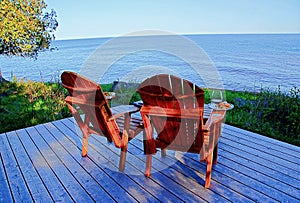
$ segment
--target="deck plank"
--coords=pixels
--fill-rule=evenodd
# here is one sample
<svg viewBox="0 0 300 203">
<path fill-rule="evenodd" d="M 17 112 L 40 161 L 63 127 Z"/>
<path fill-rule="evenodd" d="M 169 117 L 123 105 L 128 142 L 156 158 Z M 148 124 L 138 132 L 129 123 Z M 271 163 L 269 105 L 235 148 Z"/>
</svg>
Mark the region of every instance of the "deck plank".
<svg viewBox="0 0 300 203">
<path fill-rule="evenodd" d="M 233 146 L 230 141 L 227 140 L 224 135 L 224 139 L 221 140 L 223 141 L 219 144 L 219 148 L 228 151 L 230 151 L 231 154 L 237 155 L 248 160 L 250 163 L 250 161 L 260 165 L 271 170 L 279 172 L 283 174 L 282 176 L 285 176 L 286 178 L 293 177 L 291 178 L 296 179 L 300 180 L 300 173 L 294 170 L 291 170 L 283 165 L 277 164 L 272 161 L 264 159 L 265 158 L 260 157 L 255 154 L 252 154 L 248 151 L 243 148 L 239 148 L 239 146 Z"/>
<path fill-rule="evenodd" d="M 106 161 L 102 159 L 98 156 L 93 156 L 89 155 L 89 153 L 87 157 L 81 157 L 80 144 L 80 138 L 76 135 L 66 126 L 61 122 L 54 122 L 50 125 L 58 127 L 63 133 L 68 136 L 68 140 L 62 138 L 61 142 L 65 147 L 70 154 L 73 154 L 75 160 L 95 179 L 103 190 L 110 194 L 114 200 L 118 202 L 120 201 L 124 201 L 124 198 L 128 199 L 128 201 L 136 201 L 127 191 L 122 188 L 114 181 L 109 176 L 101 166 L 101 164 L 97 164 L 97 158 L 101 163 L 105 163 Z M 58 137 L 56 133 L 56 139 Z"/>
<path fill-rule="evenodd" d="M 174 179 L 170 179 L 167 177 L 163 175 L 158 171 L 154 170 L 155 175 L 151 179 L 162 187 L 158 190 L 167 190 L 178 197 L 182 201 L 184 200 L 190 202 L 204 202 L 204 200 L 200 197 L 196 196 L 188 190 L 175 182 Z M 129 151 L 127 159 L 129 161 L 131 161 L 131 165 L 134 166 L 141 172 L 144 170 L 145 164 L 145 156 L 141 159 L 135 159 L 132 155 L 131 157 L 130 151 Z M 145 179 L 144 175 L 140 174 L 139 176 L 144 179 Z M 113 147 L 108 145 L 107 147 Z M 110 150 L 115 150 L 113 149 L 112 149 Z M 128 161 L 127 164 L 128 166 Z"/>
<path fill-rule="evenodd" d="M 271 155 L 279 158 L 286 161 L 293 163 L 298 166 L 300 165 L 300 158 L 299 160 L 300 155 L 298 156 L 297 157 L 297 152 L 295 153 L 290 153 L 290 151 L 287 151 L 286 148 L 279 148 L 275 145 L 265 140 L 261 140 L 249 139 L 249 137 L 243 136 L 242 135 L 235 132 L 229 131 L 229 133 L 228 134 L 226 128 L 223 133 L 223 134 L 227 134 L 226 138 L 237 142 L 240 144 L 247 146 Z M 298 170 L 299 172 L 300 167 L 296 168 L 293 168 Z"/>
<path fill-rule="evenodd" d="M 249 156 L 253 157 L 252 161 L 253 160 L 260 160 L 266 164 L 268 165 L 272 165 L 276 168 L 277 167 L 282 169 L 279 170 L 284 173 L 288 174 L 299 179 L 300 177 L 299 165 L 295 163 L 281 158 L 277 156 L 273 156 L 272 154 L 262 150 L 259 148 L 254 148 L 250 145 L 245 145 L 238 142 L 240 141 L 233 139 L 231 139 L 229 134 L 225 132 L 224 131 L 223 136 L 222 143 L 226 144 L 228 148 L 232 148 L 236 151 L 240 151 L 244 152 Z"/>
<path fill-rule="evenodd" d="M 228 182 L 228 187 L 232 187 L 234 185 L 239 183 L 244 185 L 232 189 L 238 190 L 242 194 L 250 198 L 254 198 L 253 200 L 257 202 L 262 199 L 266 202 L 283 201 L 287 200 L 291 200 L 296 201 L 297 199 L 291 197 L 272 187 L 272 185 L 276 184 L 276 181 L 272 181 L 268 182 L 270 185 L 262 183 L 261 180 L 263 179 L 262 174 L 253 172 L 252 170 L 246 167 L 242 167 L 242 166 L 224 157 L 220 157 L 217 165 L 214 166 L 213 170 L 212 178 L 218 180 L 220 177 L 220 183 Z M 198 165 L 198 158 L 192 154 L 187 154 L 183 157 L 188 166 Z M 231 182 L 226 180 L 225 176 L 232 178 Z M 187 158 L 193 159 L 194 163 L 188 162 Z"/>
<path fill-rule="evenodd" d="M 31 135 L 29 135 L 27 130 L 23 129 L 17 131 L 17 132 L 22 143 L 26 148 L 27 154 L 32 161 L 35 168 L 39 174 L 51 196 L 54 202 L 70 202 L 74 200 L 72 198 L 66 189 L 62 184 L 58 176 L 55 174 L 47 160 L 39 150 L 32 139 L 31 140 Z"/>
<path fill-rule="evenodd" d="M 158 173 L 158 171 L 173 180 L 178 184 L 182 185 L 192 192 L 196 195 L 203 198 L 205 200 L 211 202 L 222 202 L 226 201 L 243 202 L 254 202 L 249 199 L 227 188 L 222 185 L 217 185 L 219 186 L 218 191 L 214 190 L 213 183 L 214 185 L 216 180 L 212 179 L 211 187 L 208 189 L 203 188 L 205 176 L 205 165 L 194 169 L 189 167 L 187 163 L 182 163 L 179 157 L 174 157 L 174 153 L 168 151 L 167 156 L 161 159 L 159 151 L 154 157 L 153 160 L 153 167 Z M 135 140 L 131 142 L 133 146 L 142 152 L 142 142 Z"/>
<path fill-rule="evenodd" d="M 107 144 L 106 140 L 99 136 L 94 135 L 90 137 L 89 142 L 90 143 L 89 148 L 88 157 L 94 160 L 96 164 L 106 169 L 105 171 L 110 178 L 114 180 L 116 185 L 121 189 L 116 191 L 119 198 L 124 198 L 124 197 L 133 199 L 133 197 L 137 201 L 148 201 L 146 200 L 159 201 L 154 196 L 147 192 L 136 183 L 127 176 L 122 175 L 118 170 L 119 157 L 120 148 L 117 154 L 113 154 L 110 149 L 104 148 L 100 148 L 103 143 Z M 67 127 L 60 124 L 62 123 L 54 122 L 54 124 L 65 130 L 68 132 L 68 135 L 75 139 L 81 140 L 81 136 L 65 128 Z M 129 193 L 128 189 L 129 187 L 131 191 L 135 191 L 133 196 Z M 71 122 L 66 125 L 70 126 L 77 127 Z M 119 190 L 123 190 L 126 194 L 125 193 L 121 195 L 121 191 Z M 100 143 L 96 142 L 101 139 Z M 97 159 L 92 158 L 97 156 Z M 109 190 L 111 186 L 108 185 Z M 76 129 L 74 129 L 77 133 Z"/>
<path fill-rule="evenodd" d="M 0 193 L 0 202 L 13 202 L 12 196 L 10 191 L 9 184 L 7 180 L 5 169 L 1 153 L 0 154 L 0 184 L 1 188 Z M 5 135 L 0 135 L 0 137 L 3 136 Z"/>
<path fill-rule="evenodd" d="M 284 152 L 288 154 L 293 155 L 296 157 L 300 157 L 300 147 L 298 147 L 294 145 L 270 138 L 266 136 L 263 136 L 259 134 L 245 130 L 233 126 L 227 125 L 224 126 L 224 131 L 225 133 L 228 129 L 231 135 L 232 134 L 237 134 L 239 138 L 246 137 L 250 140 L 259 143 L 263 142 L 265 143 L 272 148 L 282 152 Z"/>
<path fill-rule="evenodd" d="M 20 166 L 21 173 L 22 173 L 27 186 L 34 202 L 42 199 L 51 199 L 51 197 L 46 188 L 44 185 L 43 181 L 39 176 L 25 150 L 19 138 L 17 133 L 13 132 L 6 135 L 11 146 L 17 161 L 19 168 Z"/>
<path fill-rule="evenodd" d="M 42 155 L 44 156 L 51 168 L 54 172 L 59 178 L 62 183 L 71 196 L 74 201 L 94 201 L 91 197 L 80 184 L 75 178 L 74 176 L 75 175 L 70 172 L 71 169 L 66 167 L 62 160 L 59 157 L 56 153 L 56 150 L 53 151 L 53 150 L 44 139 L 41 139 L 41 136 L 37 129 L 33 127 L 29 127 L 31 128 L 27 128 L 28 132 L 35 141 L 35 143 L 41 152 Z M 56 144 L 58 143 L 54 143 L 52 144 Z"/>
<path fill-rule="evenodd" d="M 7 136 L 13 135 L 16 133 L 14 132 L 8 132 L 10 133 L 2 134 L 0 137 L 0 148 L 2 156 L 3 162 L 4 168 L 5 166 L 8 182 L 10 186 L 13 199 L 15 202 L 19 202 L 23 201 L 27 202 L 31 202 L 33 201 L 25 181 L 22 173 L 18 164 L 16 160 L 10 144 L 7 139 Z"/>
<path fill-rule="evenodd" d="M 215 185 L 223 184 L 223 189 L 222 193 L 218 193 L 222 195 L 232 201 L 236 202 L 240 201 L 241 202 L 248 202 L 254 201 L 253 197 L 264 198 L 267 202 L 268 198 L 258 192 L 254 191 L 250 189 L 245 185 L 241 184 L 225 174 L 223 174 L 217 170 L 213 169 L 212 180 L 210 189 L 205 190 L 211 190 L 217 193 L 213 188 L 216 188 Z M 175 164 L 171 166 L 175 168 L 183 173 L 187 170 L 186 167 L 190 168 L 190 169 L 194 175 L 190 175 L 189 177 L 194 177 L 196 181 L 199 181 L 198 185 L 201 185 L 203 187 L 204 182 L 205 166 L 204 164 L 200 163 L 198 155 L 188 153 L 184 153 L 176 152 L 175 156 L 169 155 L 173 153 L 168 151 L 168 158 L 175 160 L 180 160 Z M 155 156 L 158 160 L 160 159 L 159 155 Z M 196 160 L 190 158 L 188 156 L 195 157 Z M 227 189 L 229 184 L 232 188 Z M 226 193 L 231 193 L 231 195 L 226 195 Z M 244 193 L 242 191 L 247 188 Z M 237 193 L 232 189 L 236 189 Z M 216 176 L 218 178 L 213 178 Z M 274 200 L 270 200 L 271 202 Z M 230 190 L 230 192 L 227 191 Z"/>
<path fill-rule="evenodd" d="M 0 202 L 36 201 L 57 202 L 89 201 L 110 202 L 244 202 L 300 202 L 300 148 L 292 145 L 275 140 L 231 126 L 225 125 L 219 143 L 219 155 L 218 164 L 213 166 L 211 187 L 207 189 L 203 188 L 205 169 L 206 164 L 199 162 L 199 156 L 195 154 L 168 151 L 166 158 L 161 158 L 160 152 L 153 156 L 152 176 L 148 178 L 144 177 L 145 157 L 143 150 L 142 133 L 129 142 L 125 171 L 121 173 L 118 169 L 120 149 L 109 143 L 103 137 L 92 135 L 89 140 L 89 151 L 87 157 L 81 158 L 81 133 L 73 118 L 69 118 L 10 132 L 0 134 Z"/>
<path fill-rule="evenodd" d="M 94 178 L 90 176 L 90 175 L 74 158 L 71 154 L 67 152 L 67 146 L 63 146 L 60 142 L 64 142 L 68 138 L 55 128 L 50 122 L 48 124 L 37 126 L 37 130 L 42 134 L 44 139 L 56 154 L 59 158 L 66 168 L 70 169 L 69 171 L 82 187 L 85 191 L 84 192 L 88 193 L 92 200 L 97 202 L 102 201 L 114 201 L 101 187 Z M 77 150 L 74 156 L 81 157 Z M 55 134 L 55 137 L 52 136 Z"/>
<path fill-rule="evenodd" d="M 277 156 L 267 152 L 268 151 L 265 151 L 260 148 L 254 148 L 250 145 L 245 145 L 241 143 L 238 142 L 240 141 L 232 141 L 229 136 L 231 136 L 229 134 L 224 132 L 223 135 L 224 139 L 224 143 L 225 142 L 232 147 L 233 147 L 244 150 L 245 151 L 250 154 L 254 155 L 272 163 L 278 165 L 283 166 L 289 170 L 293 171 L 293 173 L 295 173 L 299 174 L 300 166 L 299 164 L 292 162 L 289 161 Z"/>
<path fill-rule="evenodd" d="M 240 181 L 247 185 L 247 186 L 259 191 L 260 193 L 275 199 L 281 201 L 281 202 L 287 200 L 291 202 L 295 202 L 299 193 L 297 194 L 298 190 L 287 185 L 286 184 L 267 176 L 252 169 L 242 165 L 238 162 L 227 159 L 220 158 L 219 164 L 226 166 L 226 174 L 236 179 L 236 181 Z M 295 198 L 291 197 L 295 195 Z"/>
<path fill-rule="evenodd" d="M 114 174 L 116 170 L 117 172 L 118 161 L 119 157 L 117 158 L 113 158 L 111 157 L 120 156 L 118 154 L 120 149 L 116 149 L 113 145 L 109 144 L 103 139 L 101 141 L 101 137 L 96 136 L 92 136 L 89 141 L 94 149 L 100 154 L 104 157 L 111 161 L 114 167 L 108 167 L 113 169 Z M 125 170 L 125 174 L 128 173 L 130 178 L 132 173 L 137 174 L 137 176 L 136 181 L 137 179 L 138 183 L 142 181 L 140 179 L 144 180 L 149 183 L 148 179 L 144 177 L 144 175 L 142 171 L 144 170 L 145 163 L 140 160 L 136 159 L 134 163 L 127 162 L 132 158 L 128 152 L 127 157 L 127 161 Z M 202 200 L 198 197 L 193 196 L 195 195 L 191 195 L 188 193 L 184 193 L 180 187 L 175 192 L 173 195 L 167 194 L 169 195 L 163 196 L 159 193 L 165 193 L 166 189 L 164 188 L 160 189 L 161 186 L 157 185 L 156 186 L 156 196 L 159 200 L 164 200 L 167 196 L 166 202 L 168 199 L 168 201 L 172 200 L 173 196 L 177 194 L 177 201 L 179 201 L 182 194 L 184 194 L 186 200 L 194 201 L 198 201 Z M 140 167 L 138 172 L 133 168 L 136 167 L 139 166 L 143 168 L 142 170 Z M 123 184 L 129 184 L 125 181 L 119 181 Z M 152 197 L 152 199 L 148 199 L 152 202 L 155 198 L 155 197 Z M 178 186 L 177 185 L 173 185 L 173 187 L 177 188 Z M 140 185 L 140 187 L 143 187 L 143 185 Z M 143 188 L 147 190 L 149 188 Z M 136 190 L 141 190 L 141 188 L 139 189 Z M 163 179 L 163 177 L 160 178 Z M 78 128 L 77 131 L 79 130 Z M 89 153 L 90 155 L 90 150 Z"/>
<path fill-rule="evenodd" d="M 160 187 L 151 180 L 144 177 L 143 173 L 132 166 L 131 165 L 130 163 L 126 163 L 125 173 L 129 171 L 130 171 L 130 174 L 135 174 L 132 176 L 130 175 L 128 176 L 143 188 L 153 195 L 153 199 L 151 199 L 152 203 L 155 198 L 156 198 L 163 201 L 166 197 L 173 202 L 177 202 L 175 201 L 178 200 L 178 197 L 177 197 L 165 190 L 160 190 L 159 192 L 158 187 Z M 69 120 L 64 120 L 64 122 L 63 123 L 70 128 L 70 126 L 75 125 Z M 98 153 L 100 154 L 96 156 L 102 156 L 103 152 L 101 150 L 101 153 L 95 151 L 94 152 L 94 148 L 90 149 L 93 150 L 92 152 L 90 150 L 89 154 L 91 153 Z M 79 140 L 81 138 L 76 136 L 78 136 L 79 135 L 75 135 Z M 129 157 L 131 156 L 127 157 L 127 161 L 131 158 Z M 116 166 L 117 163 L 115 159 L 115 161 L 114 160 Z M 75 133 L 75 132 L 73 132 L 73 136 Z M 74 130 L 76 131 L 76 129 L 72 129 Z M 65 130 L 68 131 L 68 129 Z M 93 157 L 91 156 L 90 156 L 91 158 Z M 106 149 L 105 152 L 107 151 Z"/>
<path fill-rule="evenodd" d="M 287 185 L 293 187 L 297 189 L 300 189 L 300 181 L 294 177 L 288 176 L 283 173 L 279 170 L 275 170 L 277 165 L 274 166 L 275 169 L 271 168 L 270 168 L 268 164 L 264 165 L 258 163 L 251 159 L 251 157 L 245 156 L 243 156 L 243 152 L 239 153 L 238 151 L 231 152 L 233 151 L 225 147 L 223 143 L 219 143 L 219 149 L 221 153 L 220 158 L 224 158 L 229 159 L 233 161 L 238 160 L 238 164 L 247 167 L 251 166 L 250 167 L 250 168 L 258 172 L 274 179 L 278 181 L 284 182 Z"/>
</svg>

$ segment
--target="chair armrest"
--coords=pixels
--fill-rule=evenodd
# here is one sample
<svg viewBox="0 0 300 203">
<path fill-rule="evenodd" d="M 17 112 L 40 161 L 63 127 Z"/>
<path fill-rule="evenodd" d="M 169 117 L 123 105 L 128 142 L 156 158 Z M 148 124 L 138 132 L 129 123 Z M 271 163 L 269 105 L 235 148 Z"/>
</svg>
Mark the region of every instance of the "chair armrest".
<svg viewBox="0 0 300 203">
<path fill-rule="evenodd" d="M 125 114 L 129 114 L 130 116 L 130 114 L 138 112 L 140 109 L 137 107 L 133 105 L 121 105 L 119 106 L 118 106 L 111 108 L 112 113 L 113 113 L 112 117 L 109 118 L 109 120 L 117 119 L 118 118 L 125 115 Z"/>
<path fill-rule="evenodd" d="M 213 110 L 208 119 L 203 127 L 203 131 L 205 132 L 209 132 L 212 126 L 213 125 L 223 120 L 225 116 L 226 112 L 225 110 Z"/>
</svg>

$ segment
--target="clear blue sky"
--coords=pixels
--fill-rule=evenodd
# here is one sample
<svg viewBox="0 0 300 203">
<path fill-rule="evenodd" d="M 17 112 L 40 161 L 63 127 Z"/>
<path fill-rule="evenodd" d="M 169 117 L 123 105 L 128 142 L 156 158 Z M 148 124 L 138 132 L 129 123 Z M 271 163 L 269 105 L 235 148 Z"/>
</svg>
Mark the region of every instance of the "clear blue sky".
<svg viewBox="0 0 300 203">
<path fill-rule="evenodd" d="M 59 24 L 56 34 L 56 39 L 70 39 L 100 37 L 105 37 L 120 36 L 132 32 L 146 30 L 155 30 L 166 31 L 178 34 L 237 33 L 300 33 L 300 0 L 110 0 L 44 0 L 48 5 L 48 9 L 52 8 L 57 12 Z"/>
</svg>

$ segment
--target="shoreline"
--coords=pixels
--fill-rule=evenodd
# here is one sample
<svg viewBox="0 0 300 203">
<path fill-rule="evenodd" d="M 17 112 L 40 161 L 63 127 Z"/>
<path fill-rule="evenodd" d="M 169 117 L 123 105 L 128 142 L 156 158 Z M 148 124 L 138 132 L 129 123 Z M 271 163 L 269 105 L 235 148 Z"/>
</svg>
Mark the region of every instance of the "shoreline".
<svg viewBox="0 0 300 203">
<path fill-rule="evenodd" d="M 240 87 L 225 87 L 228 85 L 224 84 L 224 89 L 221 90 L 227 90 L 239 92 L 244 92 L 257 93 L 261 91 L 262 89 L 264 90 L 277 91 L 279 87 L 281 89 L 280 90 L 287 93 L 292 89 L 299 86 L 291 84 L 291 85 L 288 86 L 287 84 L 274 84 L 271 86 L 265 85 L 262 83 L 254 82 L 250 85 L 249 83 Z M 1 72 L 0 73 L 0 81 L 1 83 L 1 78 L 6 82 L 10 82 L 16 78 L 17 80 L 32 81 L 37 82 L 54 83 L 61 82 L 60 79 L 60 75 L 63 70 L 57 70 L 56 72 L 52 74 L 45 77 L 45 78 L 49 78 L 50 77 L 52 79 L 46 79 L 45 81 L 43 74 L 39 72 L 39 79 L 37 80 L 33 80 L 29 78 L 25 77 L 21 77 L 17 76 L 12 73 L 10 75 L 10 79 L 8 80 L 4 78 L 2 72 Z M 216 88 L 209 87 L 205 87 L 201 85 L 198 85 L 199 87 L 207 89 L 214 89 Z M 119 80 L 115 80 L 111 82 L 106 82 L 102 84 L 108 84 L 116 82 Z M 131 83 L 133 82 L 120 81 L 118 82 L 127 83 Z M 240 84 L 237 86 L 241 86 Z M 1 70 L 1 68 L 0 67 L 0 72 Z M 300 83 L 299 85 L 300 88 Z"/>
<path fill-rule="evenodd" d="M 284 88 L 283 89 L 281 84 L 273 87 L 263 86 L 262 83 L 259 87 L 257 86 L 248 89 L 242 88 L 244 89 L 227 88 L 221 89 L 209 87 L 201 87 L 200 85 L 201 88 L 211 90 L 213 89 L 225 91 L 244 92 L 255 94 L 260 92 L 263 90 L 274 92 L 278 91 L 279 88 L 283 93 L 287 93 L 291 91 L 291 89 L 298 88 L 300 87 L 296 86 L 286 87 Z M 36 80 L 27 79 L 24 77 L 18 78 L 14 75 L 11 77 L 15 77 L 11 79 L 21 80 L 25 82 L 30 81 L 36 82 L 53 83 L 61 83 L 59 76 L 56 74 L 52 77 L 54 81 L 47 81 L 41 80 L 36 81 Z M 129 82 L 116 80 L 109 83 L 102 83 L 105 84 L 113 84 L 113 86 L 118 83 L 125 84 L 129 84 L 132 86 L 137 86 L 141 83 Z M 3 82 L 13 82 L 10 80 L 6 80 L 3 76 L 0 67 L 0 83 Z M 256 90 L 251 90 L 251 89 L 255 89 Z M 111 88 L 114 89 L 114 88 L 115 87 Z"/>
</svg>

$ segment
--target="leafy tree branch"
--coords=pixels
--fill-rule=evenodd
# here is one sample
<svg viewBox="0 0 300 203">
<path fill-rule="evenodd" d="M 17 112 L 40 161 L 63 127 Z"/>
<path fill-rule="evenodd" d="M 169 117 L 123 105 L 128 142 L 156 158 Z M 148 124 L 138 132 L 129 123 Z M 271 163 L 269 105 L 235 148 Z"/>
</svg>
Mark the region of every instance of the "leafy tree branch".
<svg viewBox="0 0 300 203">
<path fill-rule="evenodd" d="M 25 57 L 29 57 L 36 58 L 39 52 L 49 48 L 51 42 L 54 38 L 54 32 L 58 25 L 56 18 L 56 13 L 53 9 L 49 12 L 45 11 L 47 6 L 44 0 L 0 0 L 0 55 L 13 55 Z"/>
</svg>

